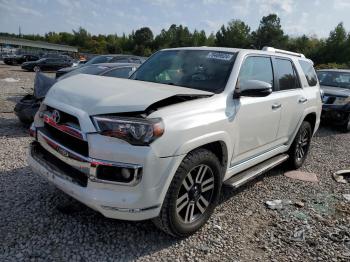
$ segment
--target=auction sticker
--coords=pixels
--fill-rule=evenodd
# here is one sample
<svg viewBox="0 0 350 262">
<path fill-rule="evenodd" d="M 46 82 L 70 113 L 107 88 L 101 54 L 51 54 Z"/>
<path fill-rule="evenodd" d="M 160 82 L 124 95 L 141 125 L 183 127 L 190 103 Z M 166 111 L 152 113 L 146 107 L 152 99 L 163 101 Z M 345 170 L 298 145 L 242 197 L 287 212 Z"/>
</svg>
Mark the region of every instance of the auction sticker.
<svg viewBox="0 0 350 262">
<path fill-rule="evenodd" d="M 207 56 L 208 59 L 213 59 L 227 61 L 231 60 L 233 56 L 233 54 L 218 52 L 209 52 Z"/>
</svg>

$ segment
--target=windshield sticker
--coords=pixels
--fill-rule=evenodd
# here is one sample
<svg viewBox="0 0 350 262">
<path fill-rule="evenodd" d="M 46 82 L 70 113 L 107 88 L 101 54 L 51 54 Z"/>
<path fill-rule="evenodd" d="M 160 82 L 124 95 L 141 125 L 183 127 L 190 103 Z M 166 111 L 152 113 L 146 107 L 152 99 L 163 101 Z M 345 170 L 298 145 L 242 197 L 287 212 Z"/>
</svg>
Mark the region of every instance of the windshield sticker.
<svg viewBox="0 0 350 262">
<path fill-rule="evenodd" d="M 232 59 L 233 55 L 233 54 L 224 53 L 218 52 L 210 52 L 209 54 L 208 52 L 207 58 L 209 59 L 213 59 L 226 61 L 230 61 Z"/>
</svg>

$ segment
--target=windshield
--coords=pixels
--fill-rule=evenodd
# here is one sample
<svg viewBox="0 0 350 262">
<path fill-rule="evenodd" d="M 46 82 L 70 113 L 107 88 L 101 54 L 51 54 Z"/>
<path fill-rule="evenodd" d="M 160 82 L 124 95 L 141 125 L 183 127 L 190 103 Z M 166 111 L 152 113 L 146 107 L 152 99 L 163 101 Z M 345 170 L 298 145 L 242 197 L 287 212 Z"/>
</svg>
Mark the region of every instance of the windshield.
<svg viewBox="0 0 350 262">
<path fill-rule="evenodd" d="M 80 74 L 84 74 L 99 75 L 103 72 L 109 69 L 109 67 L 102 66 L 98 66 L 90 65 L 91 66 L 86 66 L 78 68 L 70 72 L 65 74 L 58 78 L 58 80 L 61 80 L 74 75 Z"/>
<path fill-rule="evenodd" d="M 338 87 L 350 89 L 350 72 L 322 71 L 318 71 L 317 74 L 319 81 L 321 85 Z"/>
<path fill-rule="evenodd" d="M 217 51 L 197 50 L 167 50 L 158 52 L 146 61 L 131 77 L 131 79 L 180 86 L 217 93 L 221 93 L 224 89 L 232 68 L 235 58 L 235 53 Z"/>
<path fill-rule="evenodd" d="M 112 56 L 97 56 L 93 58 L 86 62 L 85 65 L 93 64 L 106 63 L 110 62 L 114 57 Z"/>
</svg>

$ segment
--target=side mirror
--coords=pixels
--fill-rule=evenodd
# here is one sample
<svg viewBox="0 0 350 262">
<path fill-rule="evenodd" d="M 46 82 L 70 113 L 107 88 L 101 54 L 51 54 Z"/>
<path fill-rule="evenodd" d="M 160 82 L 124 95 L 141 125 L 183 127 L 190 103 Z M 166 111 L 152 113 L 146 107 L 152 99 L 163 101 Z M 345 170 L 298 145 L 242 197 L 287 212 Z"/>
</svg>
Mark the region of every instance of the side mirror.
<svg viewBox="0 0 350 262">
<path fill-rule="evenodd" d="M 270 95 L 272 92 L 272 85 L 269 83 L 263 81 L 255 80 L 245 80 L 247 81 L 242 81 L 236 88 L 236 90 L 234 96 L 237 97 L 243 96 L 254 97 L 264 97 Z"/>
</svg>

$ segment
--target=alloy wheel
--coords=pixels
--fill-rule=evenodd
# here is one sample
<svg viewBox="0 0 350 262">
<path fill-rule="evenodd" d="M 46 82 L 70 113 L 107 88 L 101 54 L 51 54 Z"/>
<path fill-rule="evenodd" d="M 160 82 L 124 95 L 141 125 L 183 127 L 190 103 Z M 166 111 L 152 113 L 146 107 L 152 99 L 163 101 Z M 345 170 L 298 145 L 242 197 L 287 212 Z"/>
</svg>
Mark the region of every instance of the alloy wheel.
<svg viewBox="0 0 350 262">
<path fill-rule="evenodd" d="M 210 204 L 212 200 L 214 188 L 214 182 L 215 184 L 214 175 L 212 169 L 208 165 L 202 164 L 193 168 L 186 176 L 183 181 L 178 194 L 176 202 L 176 213 L 182 222 L 186 224 L 192 223 L 200 218 L 205 212 Z"/>
<path fill-rule="evenodd" d="M 298 140 L 295 153 L 296 153 L 296 157 L 297 161 L 300 161 L 305 157 L 308 150 L 308 146 L 310 141 L 310 137 L 309 133 L 307 129 L 304 129 L 300 135 Z"/>
</svg>

